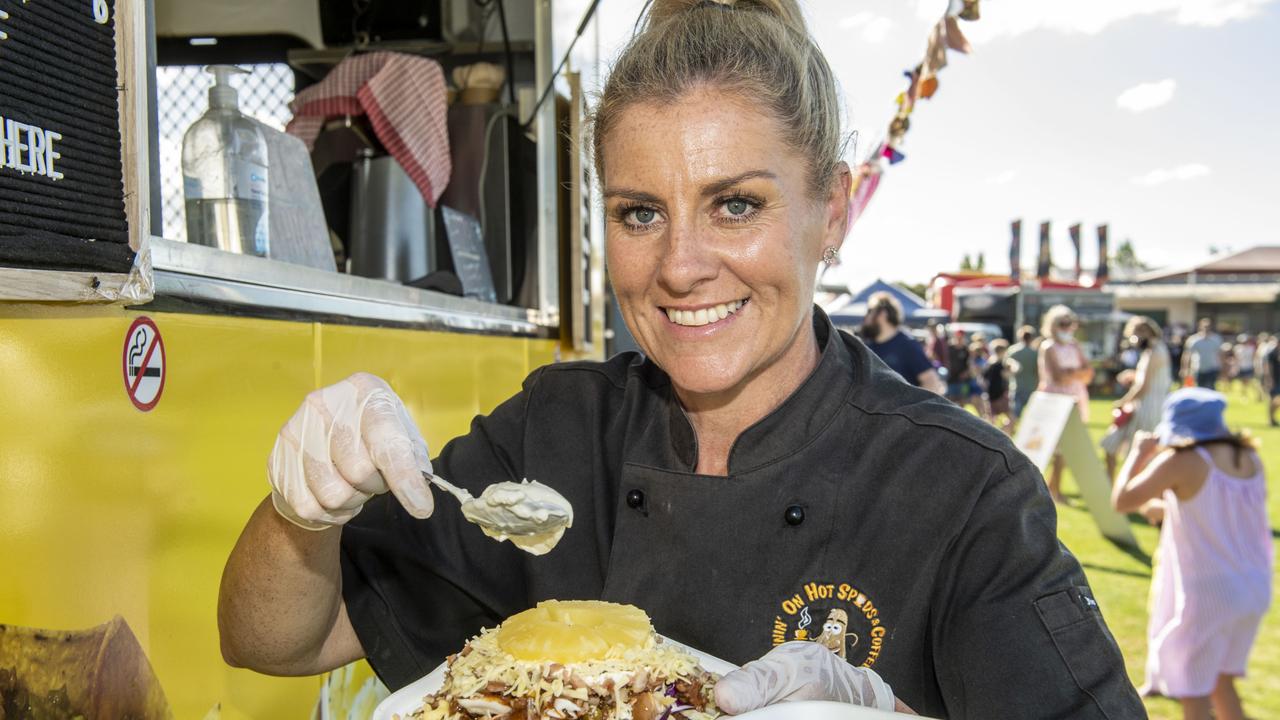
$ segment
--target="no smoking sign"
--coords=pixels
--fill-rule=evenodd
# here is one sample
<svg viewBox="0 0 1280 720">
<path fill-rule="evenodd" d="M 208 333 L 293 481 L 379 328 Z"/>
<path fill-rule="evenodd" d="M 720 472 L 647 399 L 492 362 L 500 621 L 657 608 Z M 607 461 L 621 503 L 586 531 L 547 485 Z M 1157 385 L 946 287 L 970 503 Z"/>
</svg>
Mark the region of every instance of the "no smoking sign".
<svg viewBox="0 0 1280 720">
<path fill-rule="evenodd" d="M 144 316 L 135 320 L 126 335 L 122 359 L 124 386 L 132 403 L 141 411 L 149 411 L 157 405 L 164 387 L 166 363 L 163 340 L 155 323 L 149 318 Z"/>
</svg>

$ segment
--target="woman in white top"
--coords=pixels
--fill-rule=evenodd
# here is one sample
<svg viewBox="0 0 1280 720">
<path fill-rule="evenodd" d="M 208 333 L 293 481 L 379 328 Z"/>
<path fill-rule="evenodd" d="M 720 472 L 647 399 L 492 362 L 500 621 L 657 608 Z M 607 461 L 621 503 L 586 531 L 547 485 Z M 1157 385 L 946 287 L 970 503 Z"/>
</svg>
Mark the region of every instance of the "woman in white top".
<svg viewBox="0 0 1280 720">
<path fill-rule="evenodd" d="M 1112 503 L 1119 512 L 1143 511 L 1150 519 L 1163 518 L 1152 581 L 1148 638 L 1147 679 L 1142 692 L 1179 699 L 1185 720 L 1244 720 L 1245 715 L 1233 681 L 1245 674 L 1247 659 L 1272 595 L 1273 548 L 1266 508 L 1266 484 L 1263 466 L 1250 438 L 1229 432 L 1224 422 L 1225 398 L 1215 391 L 1189 387 L 1169 395 L 1157 434 L 1139 433 L 1113 490 Z"/>
<path fill-rule="evenodd" d="M 1118 461 L 1138 431 L 1153 432 L 1160 421 L 1163 402 L 1173 384 L 1168 350 L 1162 339 L 1161 329 L 1153 320 L 1144 316 L 1135 316 L 1128 321 L 1124 330 L 1125 337 L 1140 354 L 1128 391 L 1114 403 L 1116 421 L 1101 440 L 1101 445 L 1106 454 L 1108 477 L 1114 478 Z"/>
</svg>

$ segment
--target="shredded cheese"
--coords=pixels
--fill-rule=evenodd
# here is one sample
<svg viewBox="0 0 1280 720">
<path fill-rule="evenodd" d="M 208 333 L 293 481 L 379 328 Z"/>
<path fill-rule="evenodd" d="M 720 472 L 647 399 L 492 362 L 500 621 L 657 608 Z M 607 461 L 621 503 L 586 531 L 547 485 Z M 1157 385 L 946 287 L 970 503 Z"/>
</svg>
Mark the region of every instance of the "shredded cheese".
<svg viewBox="0 0 1280 720">
<path fill-rule="evenodd" d="M 440 690 L 424 698 L 424 705 L 405 720 L 472 720 L 476 718 L 506 718 L 512 712 L 475 714 L 457 710 L 460 703 L 481 700 L 511 704 L 522 700 L 543 711 L 537 716 L 552 718 L 569 718 L 601 717 L 605 720 L 632 720 L 632 700 L 640 693 L 651 692 L 659 704 L 668 707 L 673 701 L 662 693 L 678 681 L 703 683 L 701 711 L 692 709 L 670 715 L 673 720 L 711 720 L 720 716 L 710 699 L 713 676 L 703 670 L 696 659 L 684 650 L 662 643 L 655 637 L 637 647 L 614 647 L 600 660 L 569 664 L 517 660 L 499 646 L 496 629 L 486 629 L 469 642 L 465 650 L 450 659 L 444 682 Z M 606 715 L 589 715 L 593 707 L 608 707 Z M 576 713 L 570 707 L 582 709 Z"/>
</svg>

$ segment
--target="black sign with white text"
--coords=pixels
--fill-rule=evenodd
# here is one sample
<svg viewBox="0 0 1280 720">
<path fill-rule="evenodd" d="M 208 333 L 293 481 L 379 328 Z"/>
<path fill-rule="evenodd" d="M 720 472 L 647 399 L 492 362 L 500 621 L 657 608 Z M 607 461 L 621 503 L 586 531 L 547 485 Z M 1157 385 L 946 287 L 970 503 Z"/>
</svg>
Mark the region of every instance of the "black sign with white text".
<svg viewBox="0 0 1280 720">
<path fill-rule="evenodd" d="M 36 268 L 124 272 L 130 267 L 133 255 L 128 245 L 119 124 L 114 0 L 0 0 L 0 265 Z"/>
</svg>

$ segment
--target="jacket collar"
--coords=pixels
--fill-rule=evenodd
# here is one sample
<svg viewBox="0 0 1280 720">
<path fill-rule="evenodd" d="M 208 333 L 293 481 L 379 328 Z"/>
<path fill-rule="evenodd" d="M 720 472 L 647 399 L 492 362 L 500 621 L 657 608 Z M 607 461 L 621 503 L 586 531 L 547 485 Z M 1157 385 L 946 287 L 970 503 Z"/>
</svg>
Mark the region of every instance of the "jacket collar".
<svg viewBox="0 0 1280 720">
<path fill-rule="evenodd" d="M 818 365 L 800 387 L 777 408 L 741 433 L 731 448 L 728 466 L 730 476 L 749 472 L 797 453 L 810 443 L 836 416 L 851 394 L 857 378 L 866 375 L 868 369 L 862 368 L 844 339 L 821 309 L 815 306 L 813 312 L 813 325 L 817 338 L 820 354 Z M 698 454 L 697 439 L 691 424 L 668 381 L 662 390 L 667 408 L 665 428 L 669 443 L 659 442 L 659 457 L 649 458 L 645 464 L 656 463 L 686 472 L 694 472 Z"/>
</svg>

